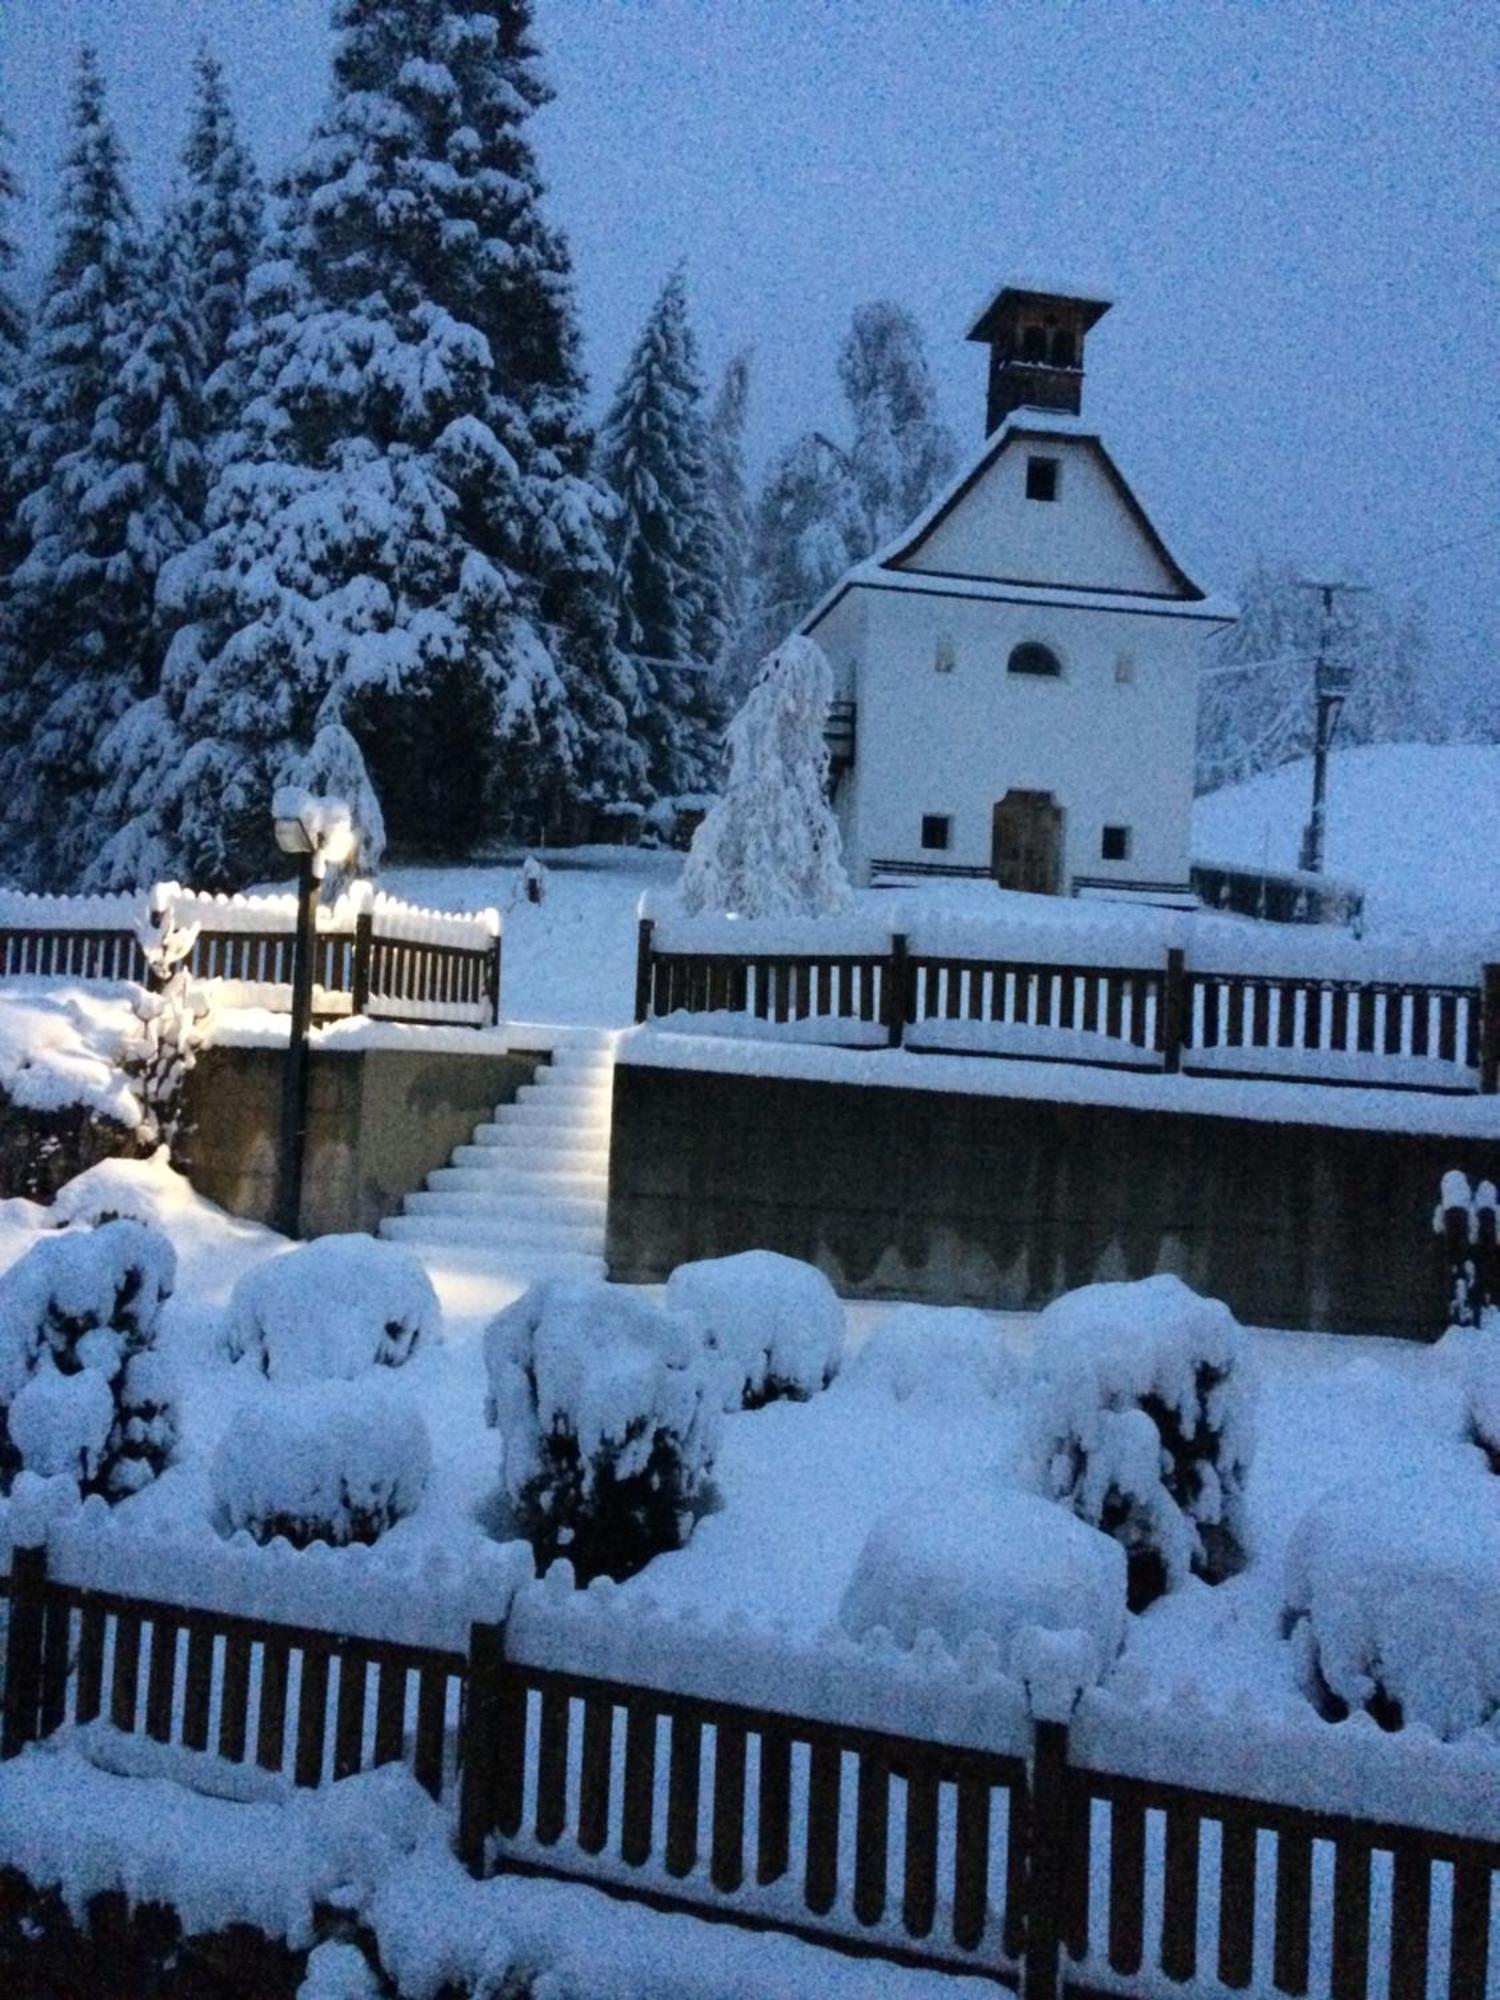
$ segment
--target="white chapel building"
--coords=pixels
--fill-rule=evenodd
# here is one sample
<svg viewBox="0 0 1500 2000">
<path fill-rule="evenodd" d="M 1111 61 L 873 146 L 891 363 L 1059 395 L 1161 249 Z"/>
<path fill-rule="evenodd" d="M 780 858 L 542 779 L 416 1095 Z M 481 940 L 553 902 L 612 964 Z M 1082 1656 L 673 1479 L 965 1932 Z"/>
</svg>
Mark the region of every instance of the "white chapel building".
<svg viewBox="0 0 1500 2000">
<path fill-rule="evenodd" d="M 1006 286 L 985 309 L 967 337 L 990 347 L 986 440 L 980 453 L 894 545 L 852 568 L 802 625 L 828 655 L 834 674 L 831 783 L 851 879 L 861 887 L 882 874 L 992 875 L 1002 886 L 1049 894 L 1110 893 L 1169 899 L 1188 895 L 1198 662 L 1205 637 L 1234 619 L 1233 607 L 1209 599 L 1173 558 L 1100 439 L 1080 415 L 1085 340 L 1108 301 Z"/>
</svg>

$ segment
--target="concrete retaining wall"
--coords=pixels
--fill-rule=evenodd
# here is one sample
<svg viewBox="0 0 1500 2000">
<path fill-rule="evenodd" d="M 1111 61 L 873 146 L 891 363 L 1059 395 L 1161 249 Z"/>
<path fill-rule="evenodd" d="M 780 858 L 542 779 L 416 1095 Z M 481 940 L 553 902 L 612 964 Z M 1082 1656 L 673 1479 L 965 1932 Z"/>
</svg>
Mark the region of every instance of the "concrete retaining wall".
<svg viewBox="0 0 1500 2000">
<path fill-rule="evenodd" d="M 844 1294 L 1027 1310 L 1083 1283 L 1175 1271 L 1200 1291 L 1223 1298 L 1247 1324 L 1426 1336 L 1442 1329 L 1444 1276 L 1431 1220 L 1441 1174 L 1452 1166 L 1493 1175 L 1493 1141 L 1262 1122 L 1236 1118 L 622 1065 L 616 1068 L 607 1253 L 611 1277 L 625 1282 L 660 1282 L 681 1261 L 764 1246 L 817 1263 Z"/>
<path fill-rule="evenodd" d="M 545 1058 L 535 1054 L 427 1053 L 379 1048 L 349 1051 L 314 1050 L 310 1058 L 308 1135 L 301 1218 L 304 1237 L 351 1230 L 372 1231 L 432 1169 L 445 1164 L 454 1146 L 466 1142 L 496 1104 L 511 1101 Z M 220 1046 L 206 1051 L 189 1078 L 189 1114 L 195 1128 L 185 1150 L 194 1188 L 237 1215 L 264 1222 L 275 1218 L 284 1050 Z"/>
</svg>

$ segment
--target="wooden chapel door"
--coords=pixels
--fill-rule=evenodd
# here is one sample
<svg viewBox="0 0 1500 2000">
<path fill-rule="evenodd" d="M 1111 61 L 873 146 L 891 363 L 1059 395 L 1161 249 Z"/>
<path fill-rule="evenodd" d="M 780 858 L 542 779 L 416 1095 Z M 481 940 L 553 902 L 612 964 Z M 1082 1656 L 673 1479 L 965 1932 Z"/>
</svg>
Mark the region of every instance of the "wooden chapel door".
<svg viewBox="0 0 1500 2000">
<path fill-rule="evenodd" d="M 1047 895 L 1062 893 L 1062 811 L 1050 793 L 1012 790 L 993 806 L 991 871 L 1000 887 Z"/>
</svg>

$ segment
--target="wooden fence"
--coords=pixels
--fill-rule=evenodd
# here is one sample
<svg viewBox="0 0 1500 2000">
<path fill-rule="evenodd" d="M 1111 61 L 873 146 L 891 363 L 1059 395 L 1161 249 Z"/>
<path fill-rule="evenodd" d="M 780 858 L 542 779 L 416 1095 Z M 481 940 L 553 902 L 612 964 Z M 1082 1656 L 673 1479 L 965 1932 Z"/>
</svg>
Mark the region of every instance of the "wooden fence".
<svg viewBox="0 0 1500 2000">
<path fill-rule="evenodd" d="M 942 956 L 912 949 L 907 935 L 894 934 L 885 953 L 859 955 L 658 950 L 652 918 L 639 926 L 635 1015 L 638 1023 L 682 1012 L 746 1014 L 774 1025 L 820 1023 L 831 1042 L 845 1024 L 852 1044 L 999 1054 L 1161 1071 L 1357 1083 L 1493 1094 L 1500 1083 L 1500 964 L 1477 968 L 1473 982 L 1346 978 L 1191 966 L 1184 951 L 1173 947 L 1157 965 L 1091 965 L 1047 960 Z"/>
<path fill-rule="evenodd" d="M 501 937 L 477 921 L 471 925 L 472 943 L 423 936 L 425 914 L 377 907 L 375 911 L 321 911 L 314 946 L 314 1013 L 320 1020 L 365 1013 L 391 1022 L 487 1025 L 500 1018 Z M 296 919 L 280 898 L 266 900 L 266 909 L 231 905 L 235 921 L 220 928 L 214 925 L 212 899 L 187 897 L 187 907 L 205 912 L 186 965 L 193 979 L 234 982 L 248 989 L 247 1003 L 289 1009 Z M 150 968 L 135 930 L 73 926 L 66 923 L 0 924 L 0 977 L 150 982 Z M 463 929 L 462 918 L 440 918 L 443 930 Z"/>
<path fill-rule="evenodd" d="M 508 1658 L 503 1624 L 473 1624 L 466 1653 L 397 1645 L 71 1587 L 48 1577 L 46 1547 L 14 1552 L 4 1690 L 4 1754 L 10 1757 L 67 1722 L 94 1720 L 315 1784 L 404 1758 L 433 1796 L 454 1800 L 456 1848 L 474 1874 L 505 1870 L 581 1881 L 650 1906 L 783 1931 L 885 1960 L 983 1974 L 1034 1999 L 1138 1990 L 1122 1982 L 1158 1970 L 1168 1980 L 1216 1979 L 1229 1990 L 1359 2000 L 1490 2000 L 1500 1959 L 1499 1842 L 1120 1774 L 1080 1761 L 1069 1724 L 1036 1720 L 1024 1754 L 1006 1754 L 702 1698 Z"/>
</svg>

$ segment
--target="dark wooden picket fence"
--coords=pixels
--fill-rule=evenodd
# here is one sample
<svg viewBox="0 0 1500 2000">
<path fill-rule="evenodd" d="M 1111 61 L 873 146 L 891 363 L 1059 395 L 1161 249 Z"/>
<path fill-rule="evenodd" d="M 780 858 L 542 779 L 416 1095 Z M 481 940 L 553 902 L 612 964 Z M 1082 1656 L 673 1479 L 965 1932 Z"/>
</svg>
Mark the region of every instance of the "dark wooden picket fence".
<svg viewBox="0 0 1500 2000">
<path fill-rule="evenodd" d="M 377 912 L 323 913 L 314 944 L 315 1016 L 327 1020 L 349 1014 L 373 1014 L 391 1022 L 487 1025 L 500 1018 L 501 939 L 474 923 L 472 943 L 435 942 L 402 933 L 401 918 Z M 133 929 L 0 923 L 0 977 L 150 983 L 152 972 Z M 261 990 L 259 1003 L 284 1009 L 290 1005 L 295 918 L 277 905 L 260 912 L 237 911 L 237 923 L 222 928 L 204 920 L 185 963 L 193 979 L 235 982 Z M 212 911 L 211 899 L 186 898 L 187 906 Z"/>
<path fill-rule="evenodd" d="M 921 952 L 896 933 L 883 954 L 782 953 L 658 950 L 653 919 L 639 927 L 635 1016 L 639 1023 L 679 1013 L 738 1013 L 773 1025 L 817 1021 L 834 1032 L 846 1023 L 851 1044 L 939 1050 L 946 1047 L 1159 1071 L 1356 1082 L 1493 1094 L 1500 1083 L 1500 964 L 1478 967 L 1473 982 L 1338 978 L 1192 967 L 1175 947 L 1156 965 L 1086 965 L 1029 958 L 961 958 Z M 943 1034 L 955 1024 L 1048 1032 L 987 1048 L 982 1035 Z"/>
<path fill-rule="evenodd" d="M 466 1652 L 402 1645 L 84 1589 L 50 1578 L 45 1547 L 13 1554 L 3 1701 L 6 1757 L 71 1721 L 107 1720 L 117 1729 L 284 1773 L 306 1787 L 403 1758 L 434 1797 L 453 1799 L 457 1850 L 475 1874 L 506 1870 L 580 1881 L 647 1905 L 791 1933 L 879 1959 L 982 1974 L 1036 1999 L 1126 1990 L 1108 1983 L 1156 1970 L 1172 1981 L 1215 1978 L 1231 1990 L 1356 2000 L 1491 2000 L 1500 1957 L 1500 1843 L 1113 1773 L 1078 1760 L 1068 1724 L 1035 1721 L 1025 1755 L 978 1749 L 736 1704 L 509 1658 L 503 1624 L 472 1625 Z"/>
</svg>

